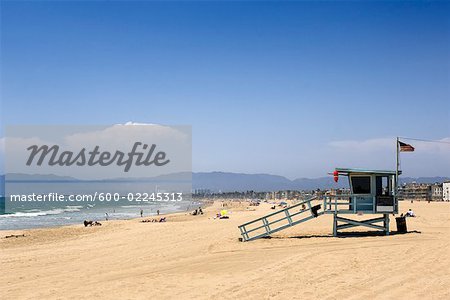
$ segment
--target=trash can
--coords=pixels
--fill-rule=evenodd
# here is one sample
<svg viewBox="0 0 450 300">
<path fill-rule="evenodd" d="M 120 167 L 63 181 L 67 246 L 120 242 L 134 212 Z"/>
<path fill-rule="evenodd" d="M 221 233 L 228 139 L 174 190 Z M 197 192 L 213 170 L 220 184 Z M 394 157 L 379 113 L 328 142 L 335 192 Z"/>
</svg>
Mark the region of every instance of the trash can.
<svg viewBox="0 0 450 300">
<path fill-rule="evenodd" d="M 399 233 L 407 233 L 407 229 L 406 218 L 404 217 L 396 217 L 397 231 Z"/>
</svg>

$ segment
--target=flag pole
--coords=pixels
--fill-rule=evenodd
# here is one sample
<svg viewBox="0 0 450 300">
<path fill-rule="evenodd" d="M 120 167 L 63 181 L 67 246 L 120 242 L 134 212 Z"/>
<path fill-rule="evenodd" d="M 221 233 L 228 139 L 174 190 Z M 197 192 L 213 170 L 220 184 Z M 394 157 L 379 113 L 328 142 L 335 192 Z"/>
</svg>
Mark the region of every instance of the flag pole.
<svg viewBox="0 0 450 300">
<path fill-rule="evenodd" d="M 395 196 L 398 197 L 398 185 L 399 167 L 399 137 L 397 137 L 396 142 L 396 175 L 395 192 Z"/>
</svg>

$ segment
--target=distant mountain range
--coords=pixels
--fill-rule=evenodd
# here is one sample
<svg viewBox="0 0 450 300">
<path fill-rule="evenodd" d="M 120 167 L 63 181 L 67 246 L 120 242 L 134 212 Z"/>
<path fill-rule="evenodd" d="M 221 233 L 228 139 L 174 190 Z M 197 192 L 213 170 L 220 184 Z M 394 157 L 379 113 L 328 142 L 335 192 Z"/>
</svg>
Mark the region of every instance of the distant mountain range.
<svg viewBox="0 0 450 300">
<path fill-rule="evenodd" d="M 332 176 L 315 178 L 300 178 L 292 180 L 282 176 L 266 174 L 248 174 L 221 172 L 212 172 L 202 173 L 193 173 L 192 180 L 193 189 L 208 189 L 215 192 L 220 191 L 224 192 L 231 191 L 245 191 L 249 190 L 260 191 L 289 190 L 307 190 L 337 188 L 347 188 L 349 187 L 347 178 L 341 178 L 336 184 Z M 421 177 L 417 178 L 407 177 L 400 177 L 400 183 L 407 183 L 411 182 L 424 183 L 441 183 L 450 179 L 449 177 Z"/>
<path fill-rule="evenodd" d="M 219 172 L 212 172 L 202 173 L 193 173 L 192 184 L 194 189 L 208 189 L 215 192 L 220 191 L 224 192 L 231 191 L 245 191 L 249 190 L 260 191 L 289 190 L 308 190 L 320 188 L 321 189 L 332 187 L 347 187 L 348 185 L 345 180 L 341 180 L 337 183 L 334 182 L 332 177 L 324 177 L 312 179 L 306 178 L 302 178 L 291 180 L 285 177 L 281 176 L 266 174 L 250 174 Z"/>
<path fill-rule="evenodd" d="M 248 191 L 248 190 L 259 191 L 294 190 L 306 190 L 336 188 L 344 188 L 349 186 L 346 178 L 340 178 L 337 184 L 333 180 L 332 176 L 316 178 L 302 178 L 291 180 L 282 176 L 266 174 L 250 174 L 223 172 L 194 172 L 192 175 L 192 189 L 206 189 L 213 192 Z M 10 174 L 7 178 L 15 180 L 71 181 L 78 181 L 79 179 L 67 176 L 45 175 Z M 190 173 L 178 173 L 176 174 L 166 175 L 150 178 L 124 178 L 128 181 L 148 181 L 171 180 L 186 180 L 190 179 Z M 441 183 L 450 179 L 450 177 L 421 177 L 417 178 L 407 177 L 400 177 L 400 183 L 416 182 L 419 183 Z M 0 175 L 0 194 L 4 194 L 4 181 L 5 175 Z M 120 181 L 125 179 L 111 179 L 115 181 Z"/>
</svg>

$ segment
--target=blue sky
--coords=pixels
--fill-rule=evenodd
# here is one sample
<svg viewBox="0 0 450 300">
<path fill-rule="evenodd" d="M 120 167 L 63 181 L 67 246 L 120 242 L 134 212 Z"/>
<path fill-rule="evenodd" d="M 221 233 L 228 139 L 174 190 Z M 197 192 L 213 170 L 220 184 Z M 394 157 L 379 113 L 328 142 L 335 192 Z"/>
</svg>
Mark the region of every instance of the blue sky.
<svg viewBox="0 0 450 300">
<path fill-rule="evenodd" d="M 101 2 L 1 2 L 2 127 L 12 124 L 112 124 L 130 121 L 166 124 L 187 124 L 193 127 L 193 171 L 223 171 L 279 174 L 290 178 L 323 176 L 335 167 L 360 167 L 395 168 L 395 136 L 403 136 L 450 141 L 450 6 L 448 2 L 254 2 Z M 401 156 L 405 175 L 414 176 L 450 175 L 450 144 L 420 144 L 412 142 L 418 150 Z"/>
</svg>

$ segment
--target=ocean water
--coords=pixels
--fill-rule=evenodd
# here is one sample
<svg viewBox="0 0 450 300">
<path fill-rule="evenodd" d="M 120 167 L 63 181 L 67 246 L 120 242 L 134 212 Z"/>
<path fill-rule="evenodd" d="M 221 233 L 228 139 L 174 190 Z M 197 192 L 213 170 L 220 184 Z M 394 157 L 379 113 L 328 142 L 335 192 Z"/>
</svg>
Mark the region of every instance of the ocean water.
<svg viewBox="0 0 450 300">
<path fill-rule="evenodd" d="M 63 197 L 62 201 L 52 201 L 48 199 L 46 201 L 20 200 L 14 197 L 0 198 L 0 229 L 22 229 L 48 227 L 75 224 L 82 224 L 84 220 L 104 221 L 107 213 L 110 220 L 127 219 L 140 217 L 140 210 L 144 210 L 144 217 L 155 216 L 158 209 L 162 214 L 188 210 L 197 205 L 191 198 L 191 181 L 168 178 L 155 180 L 151 179 L 136 179 L 74 180 L 55 180 L 41 177 L 37 175 L 32 178 L 6 178 L 4 191 L 6 195 L 52 195 L 56 194 Z M 183 195 L 178 198 L 168 198 L 164 201 L 149 197 L 156 194 L 161 195 Z M 70 197 L 75 195 L 82 196 L 96 196 L 96 198 L 79 201 L 71 201 Z M 104 198 L 107 194 L 112 196 L 108 199 Z M 138 195 L 142 196 L 138 200 Z M 149 196 L 145 198 L 144 194 Z"/>
<path fill-rule="evenodd" d="M 109 220 L 113 220 L 128 219 L 140 217 L 140 211 L 143 210 L 144 217 L 148 217 L 157 215 L 157 209 L 163 214 L 191 210 L 200 205 L 199 203 L 191 200 L 172 202 L 148 202 L 146 203 L 123 205 L 128 203 L 121 202 L 117 203 L 111 203 L 108 205 L 101 205 L 94 203 L 76 203 L 72 205 L 65 205 L 49 203 L 35 207 L 26 206 L 20 207 L 15 207 L 15 212 L 5 213 L 5 197 L 0 197 L 0 230 L 10 230 L 49 227 L 74 224 L 82 224 L 84 220 L 104 221 L 107 213 Z"/>
</svg>

